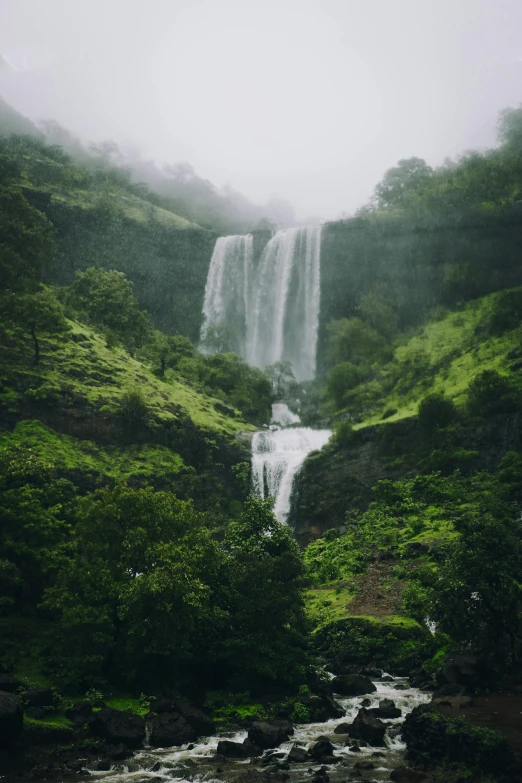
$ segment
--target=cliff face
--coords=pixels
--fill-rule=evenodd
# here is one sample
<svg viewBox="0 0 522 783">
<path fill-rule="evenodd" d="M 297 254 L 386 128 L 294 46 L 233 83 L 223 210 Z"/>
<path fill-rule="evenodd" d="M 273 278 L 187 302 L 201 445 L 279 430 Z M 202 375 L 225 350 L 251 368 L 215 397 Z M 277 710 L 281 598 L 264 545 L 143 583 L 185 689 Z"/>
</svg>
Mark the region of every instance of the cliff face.
<svg viewBox="0 0 522 783">
<path fill-rule="evenodd" d="M 321 306 L 318 350 L 319 370 L 326 342 L 326 327 L 330 319 L 355 316 L 361 295 L 374 289 L 398 311 L 403 328 L 420 323 L 435 305 L 454 306 L 458 301 L 473 299 L 491 292 L 522 284 L 520 249 L 522 241 L 522 206 L 514 205 L 501 212 L 476 214 L 453 220 L 450 214 L 443 219 L 426 217 L 415 219 L 395 215 L 387 219 L 357 219 L 325 224 L 322 234 L 321 263 Z"/>
</svg>

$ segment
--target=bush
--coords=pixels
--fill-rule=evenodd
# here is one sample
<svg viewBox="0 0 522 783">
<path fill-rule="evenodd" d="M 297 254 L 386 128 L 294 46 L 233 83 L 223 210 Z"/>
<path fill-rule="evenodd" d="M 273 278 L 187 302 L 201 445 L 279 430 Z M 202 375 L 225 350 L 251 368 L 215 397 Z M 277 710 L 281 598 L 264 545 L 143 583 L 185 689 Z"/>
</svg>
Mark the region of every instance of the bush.
<svg viewBox="0 0 522 783">
<path fill-rule="evenodd" d="M 328 396 L 332 399 L 338 409 L 343 406 L 345 393 L 355 387 L 360 383 L 362 374 L 359 368 L 351 362 L 342 362 L 334 367 L 329 374 L 326 382 L 327 392 Z"/>
<path fill-rule="evenodd" d="M 345 420 L 340 422 L 336 425 L 335 432 L 335 443 L 342 447 L 350 445 L 354 439 L 354 430 L 352 425 L 349 421 Z"/>
<path fill-rule="evenodd" d="M 452 423 L 455 419 L 457 414 L 453 401 L 447 398 L 442 393 L 434 393 L 426 396 L 421 402 L 418 409 L 418 418 L 421 429 L 428 433 L 434 432 L 435 430 L 446 427 Z"/>
<path fill-rule="evenodd" d="M 490 325 L 491 331 L 495 334 L 499 334 L 517 328 L 522 323 L 522 289 L 501 292 L 497 298 L 491 316 Z"/>
<path fill-rule="evenodd" d="M 475 416 L 484 416 L 495 413 L 514 411 L 518 405 L 517 393 L 511 387 L 507 379 L 494 370 L 485 370 L 473 379 L 468 386 L 467 393 L 467 402 L 469 413 Z"/>
<path fill-rule="evenodd" d="M 120 405 L 119 413 L 125 430 L 128 432 L 133 432 L 138 428 L 147 425 L 149 421 L 150 411 L 142 391 L 138 388 L 129 390 L 123 394 Z"/>
</svg>

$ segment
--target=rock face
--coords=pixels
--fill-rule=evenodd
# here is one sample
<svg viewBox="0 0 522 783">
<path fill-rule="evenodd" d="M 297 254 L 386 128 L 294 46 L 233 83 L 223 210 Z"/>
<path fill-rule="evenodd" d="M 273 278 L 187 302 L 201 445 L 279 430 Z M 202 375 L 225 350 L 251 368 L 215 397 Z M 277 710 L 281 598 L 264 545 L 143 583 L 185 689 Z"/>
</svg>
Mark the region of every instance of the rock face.
<svg viewBox="0 0 522 783">
<path fill-rule="evenodd" d="M 132 713 L 106 708 L 105 708 L 94 714 L 94 718 L 89 726 L 90 731 L 92 735 L 100 738 L 105 739 L 114 744 L 124 743 L 127 747 L 135 748 L 142 744 L 145 737 L 145 721 L 139 716 Z"/>
<path fill-rule="evenodd" d="M 17 689 L 23 685 L 23 683 L 12 675 L 7 673 L 0 673 L 0 691 L 10 693 L 16 693 Z"/>
<path fill-rule="evenodd" d="M 0 748 L 12 748 L 16 742 L 23 729 L 23 709 L 20 700 L 16 695 L 6 692 L 0 691 Z"/>
<path fill-rule="evenodd" d="M 150 723 L 150 744 L 156 747 L 168 747 L 180 745 L 197 740 L 197 733 L 194 728 L 190 725 L 180 713 L 174 712 L 163 713 L 154 717 Z"/>
<path fill-rule="evenodd" d="M 311 722 L 323 722 L 333 718 L 339 718 L 344 716 L 344 711 L 329 694 L 323 693 L 319 695 L 310 692 L 305 696 L 300 696 L 299 699 L 309 711 Z"/>
<path fill-rule="evenodd" d="M 338 693 L 344 696 L 352 697 L 374 693 L 377 689 L 373 682 L 368 678 L 361 675 L 353 674 L 351 675 L 341 675 L 334 678 L 331 683 L 334 693 Z"/>
<path fill-rule="evenodd" d="M 350 730 L 350 724 L 346 722 L 342 722 L 344 723 L 339 724 L 335 727 L 334 732 L 336 734 L 348 734 Z"/>
<path fill-rule="evenodd" d="M 70 708 L 66 710 L 65 715 L 75 726 L 80 726 L 95 719 L 90 702 L 82 701 L 76 703 Z"/>
<path fill-rule="evenodd" d="M 305 748 L 295 745 L 291 749 L 288 755 L 288 762 L 293 763 L 302 763 L 306 762 L 309 758 L 308 752 Z"/>
<path fill-rule="evenodd" d="M 151 704 L 151 711 L 158 714 L 171 713 L 179 713 L 185 720 L 195 731 L 200 736 L 209 736 L 215 733 L 216 729 L 214 722 L 201 710 L 195 707 L 186 701 L 166 698 L 160 698 L 155 700 Z"/>
<path fill-rule="evenodd" d="M 363 740 L 372 746 L 384 746 L 384 736 L 386 728 L 385 724 L 378 718 L 373 716 L 369 710 L 365 708 L 361 708 L 350 728 L 350 736 L 355 739 Z"/>
<path fill-rule="evenodd" d="M 256 746 L 262 749 L 268 749 L 276 747 L 289 739 L 294 730 L 293 726 L 290 722 L 283 720 L 273 720 L 275 721 L 259 722 L 253 723 L 248 733 L 248 739 Z"/>
<path fill-rule="evenodd" d="M 216 755 L 228 758 L 248 758 L 248 753 L 243 743 L 235 742 L 228 740 L 222 740 L 217 743 Z"/>
</svg>

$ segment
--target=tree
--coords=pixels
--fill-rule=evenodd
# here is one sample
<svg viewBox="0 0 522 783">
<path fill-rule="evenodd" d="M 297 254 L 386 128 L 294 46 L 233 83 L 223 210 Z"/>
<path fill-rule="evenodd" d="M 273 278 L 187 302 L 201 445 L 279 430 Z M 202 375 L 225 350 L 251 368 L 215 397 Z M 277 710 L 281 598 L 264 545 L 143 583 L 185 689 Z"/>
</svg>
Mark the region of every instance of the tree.
<svg viewBox="0 0 522 783">
<path fill-rule="evenodd" d="M 133 293 L 133 285 L 122 272 L 94 267 L 90 267 L 84 271 L 77 271 L 73 284 L 69 287 L 66 297 L 67 304 L 76 310 L 96 327 L 113 332 L 131 353 L 144 342 L 148 331 L 148 317 L 146 312 L 141 310 Z"/>
<path fill-rule="evenodd" d="M 1 289 L 3 293 L 11 291 L 25 291 L 35 287 L 40 281 L 43 268 L 50 259 L 54 250 L 54 230 L 51 224 L 43 214 L 29 204 L 22 194 L 14 189 L 0 185 L 0 269 Z"/>
<path fill-rule="evenodd" d="M 522 104 L 516 108 L 507 108 L 501 111 L 498 118 L 497 127 L 499 141 L 504 145 L 518 152 L 522 152 Z"/>
<path fill-rule="evenodd" d="M 455 421 L 457 412 L 453 401 L 447 398 L 442 394 L 438 393 L 434 393 L 424 397 L 419 406 L 418 413 L 419 424 L 424 432 L 431 433 L 440 428 L 446 427 Z"/>
<path fill-rule="evenodd" d="M 382 209 L 405 206 L 408 195 L 416 191 L 426 184 L 433 175 L 433 169 L 422 159 L 413 156 L 412 158 L 399 160 L 398 165 L 387 170 L 381 182 L 376 186 L 374 197 L 378 207 Z"/>
<path fill-rule="evenodd" d="M 511 387 L 507 378 L 501 375 L 496 370 L 485 370 L 480 373 L 469 383 L 467 391 L 467 405 L 470 414 L 474 416 L 484 416 L 500 412 L 515 410 L 519 402 L 517 393 Z"/>
<path fill-rule="evenodd" d="M 295 392 L 297 385 L 290 361 L 279 361 L 265 368 L 265 374 L 271 384 L 274 395 L 277 400 L 289 399 Z"/>
<path fill-rule="evenodd" d="M 397 331 L 398 323 L 397 315 L 390 305 L 386 302 L 374 291 L 369 291 L 361 297 L 359 305 L 359 311 L 362 319 L 371 327 L 381 334 L 384 338 L 389 338 Z"/>
<path fill-rule="evenodd" d="M 366 324 L 359 318 L 342 319 L 330 321 L 327 327 L 328 335 L 328 358 L 331 365 L 343 362 L 349 362 L 355 365 L 367 366 L 378 360 L 385 359 L 390 352 L 385 340 L 376 330 Z"/>
<path fill-rule="evenodd" d="M 32 338 L 34 351 L 33 364 L 35 366 L 40 362 L 40 345 L 39 338 L 41 334 L 62 334 L 67 332 L 70 328 L 64 314 L 64 307 L 57 299 L 52 289 L 41 286 L 39 290 L 32 293 L 12 293 L 3 297 L 4 317 L 9 321 L 23 330 L 28 332 Z"/>
<path fill-rule="evenodd" d="M 327 393 L 334 403 L 337 408 L 343 407 L 345 393 L 359 384 L 362 377 L 361 371 L 357 366 L 350 362 L 341 362 L 333 367 L 328 376 L 326 381 Z"/>
<path fill-rule="evenodd" d="M 522 526 L 520 520 L 512 517 L 501 507 L 500 501 L 496 504 L 495 515 L 486 509 L 480 513 L 465 512 L 453 522 L 460 535 L 450 546 L 432 593 L 431 616 L 450 637 L 477 652 L 491 653 L 495 651 L 505 638 L 510 638 L 512 655 L 516 658 L 522 638 Z"/>
</svg>

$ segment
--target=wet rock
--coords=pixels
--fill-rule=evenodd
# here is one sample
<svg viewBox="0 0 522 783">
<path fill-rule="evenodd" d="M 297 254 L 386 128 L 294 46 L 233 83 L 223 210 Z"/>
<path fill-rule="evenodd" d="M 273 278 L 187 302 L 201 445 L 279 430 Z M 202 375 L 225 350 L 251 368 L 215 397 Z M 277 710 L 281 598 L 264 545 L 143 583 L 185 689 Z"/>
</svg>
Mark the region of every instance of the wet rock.
<svg viewBox="0 0 522 783">
<path fill-rule="evenodd" d="M 43 719 L 45 717 L 46 713 L 44 709 L 40 707 L 28 707 L 25 711 L 26 717 L 34 719 L 39 720 Z"/>
<path fill-rule="evenodd" d="M 272 721 L 257 721 L 253 723 L 248 732 L 248 738 L 252 743 L 260 748 L 265 749 L 273 748 L 288 740 L 294 730 L 293 726 L 289 721 L 281 720 L 276 720 Z"/>
<path fill-rule="evenodd" d="M 346 744 L 350 746 L 349 747 L 350 752 L 357 753 L 361 751 L 361 748 L 359 744 L 350 741 L 350 742 Z"/>
<path fill-rule="evenodd" d="M 235 742 L 228 740 L 222 740 L 217 743 L 216 756 L 227 758 L 248 758 L 248 752 L 243 743 Z"/>
<path fill-rule="evenodd" d="M 166 698 L 157 698 L 151 704 L 151 711 L 158 714 L 172 713 L 176 713 L 180 714 L 199 736 L 209 736 L 215 733 L 216 729 L 214 722 L 201 709 L 194 707 L 189 701 Z"/>
<path fill-rule="evenodd" d="M 16 742 L 23 729 L 23 709 L 19 697 L 11 693 L 5 692 L 0 692 L 0 748 L 12 748 Z"/>
<path fill-rule="evenodd" d="M 396 707 L 395 702 L 390 699 L 384 699 L 379 702 L 379 707 L 369 710 L 369 713 L 375 717 L 382 719 L 394 719 L 402 717 L 402 710 Z"/>
<path fill-rule="evenodd" d="M 489 672 L 485 663 L 476 656 L 471 654 L 467 655 L 457 655 L 452 657 L 436 674 L 436 680 L 439 687 L 449 683 L 462 685 L 472 690 L 483 685 L 488 678 Z"/>
<path fill-rule="evenodd" d="M 0 691 L 10 693 L 16 693 L 18 689 L 23 686 L 22 682 L 12 675 L 7 673 L 0 673 Z"/>
<path fill-rule="evenodd" d="M 122 743 L 128 747 L 134 748 L 141 745 L 145 737 L 145 721 L 139 716 L 133 713 L 105 708 L 95 714 L 89 725 L 89 730 L 92 735 L 106 740 L 114 744 Z"/>
<path fill-rule="evenodd" d="M 391 771 L 390 780 L 394 781 L 394 783 L 421 783 L 427 779 L 427 776 L 422 772 L 402 766 L 401 766 Z"/>
<path fill-rule="evenodd" d="M 314 759 L 318 761 L 323 759 L 326 756 L 334 756 L 334 747 L 332 743 L 326 738 L 321 738 L 309 749 L 309 755 Z"/>
<path fill-rule="evenodd" d="M 322 763 L 326 764 L 327 765 L 331 765 L 339 763 L 342 760 L 340 756 L 330 755 L 326 755 L 321 758 Z"/>
<path fill-rule="evenodd" d="M 310 691 L 306 696 L 299 697 L 301 703 L 309 710 L 311 722 L 324 722 L 330 719 L 340 718 L 344 716 L 344 711 L 334 700 L 331 696 L 325 693 L 318 695 Z"/>
<path fill-rule="evenodd" d="M 346 734 L 348 733 L 350 728 L 350 724 L 346 722 L 342 722 L 344 723 L 339 724 L 335 727 L 334 732 L 336 734 Z"/>
<path fill-rule="evenodd" d="M 465 694 L 465 690 L 464 686 L 457 683 L 446 683 L 435 691 L 433 695 L 435 699 L 437 697 L 450 696 L 459 696 Z"/>
<path fill-rule="evenodd" d="M 107 759 L 103 759 L 96 762 L 95 763 L 92 769 L 95 771 L 99 771 L 101 772 L 105 771 L 109 771 L 111 767 L 111 762 Z"/>
<path fill-rule="evenodd" d="M 375 769 L 375 765 L 372 762 L 368 761 L 359 761 L 361 762 L 357 762 L 354 766 L 354 769 L 363 770 L 370 770 Z"/>
<path fill-rule="evenodd" d="M 64 712 L 66 716 L 75 726 L 81 726 L 93 719 L 93 711 L 90 702 L 85 701 L 75 702 L 75 704 Z"/>
<path fill-rule="evenodd" d="M 355 739 L 367 741 L 372 746 L 382 746 L 384 743 L 384 736 L 386 728 L 385 724 L 378 718 L 373 716 L 370 711 L 365 708 L 361 708 L 356 718 L 350 727 L 350 736 Z"/>
<path fill-rule="evenodd" d="M 109 746 L 106 751 L 107 757 L 114 761 L 122 761 L 127 759 L 132 756 L 132 752 L 122 743 L 113 746 Z"/>
<path fill-rule="evenodd" d="M 248 736 L 242 743 L 244 751 L 247 756 L 253 757 L 257 757 L 262 755 L 263 751 L 259 746 L 252 742 L 252 741 Z M 281 757 L 284 757 L 284 754 L 281 754 Z"/>
<path fill-rule="evenodd" d="M 393 677 L 390 675 L 386 675 L 388 674 L 381 676 L 381 681 L 384 682 L 393 682 Z"/>
<path fill-rule="evenodd" d="M 155 716 L 150 723 L 150 744 L 156 747 L 167 747 L 178 746 L 192 741 L 197 739 L 197 733 L 189 723 L 177 712 L 171 713 L 163 713 Z"/>
<path fill-rule="evenodd" d="M 361 706 L 364 707 L 370 707 L 371 705 L 371 700 L 367 698 L 364 698 L 361 703 Z"/>
<path fill-rule="evenodd" d="M 315 772 L 311 783 L 329 783 L 329 778 L 326 767 L 322 766 L 319 770 Z"/>
<path fill-rule="evenodd" d="M 303 763 L 307 761 L 309 757 L 306 749 L 300 746 L 294 745 L 290 750 L 288 756 L 288 762 L 293 763 Z"/>
<path fill-rule="evenodd" d="M 334 692 L 349 697 L 364 695 L 375 692 L 377 689 L 373 682 L 368 678 L 361 675 L 342 675 L 335 677 L 332 681 L 332 687 Z"/>
<path fill-rule="evenodd" d="M 380 679 L 382 675 L 382 671 L 380 668 L 372 667 L 363 667 L 359 673 L 364 676 L 374 679 Z"/>
<path fill-rule="evenodd" d="M 28 689 L 24 695 L 24 700 L 30 707 L 46 707 L 54 705 L 56 694 L 55 690 L 51 688 L 36 687 Z"/>
</svg>

